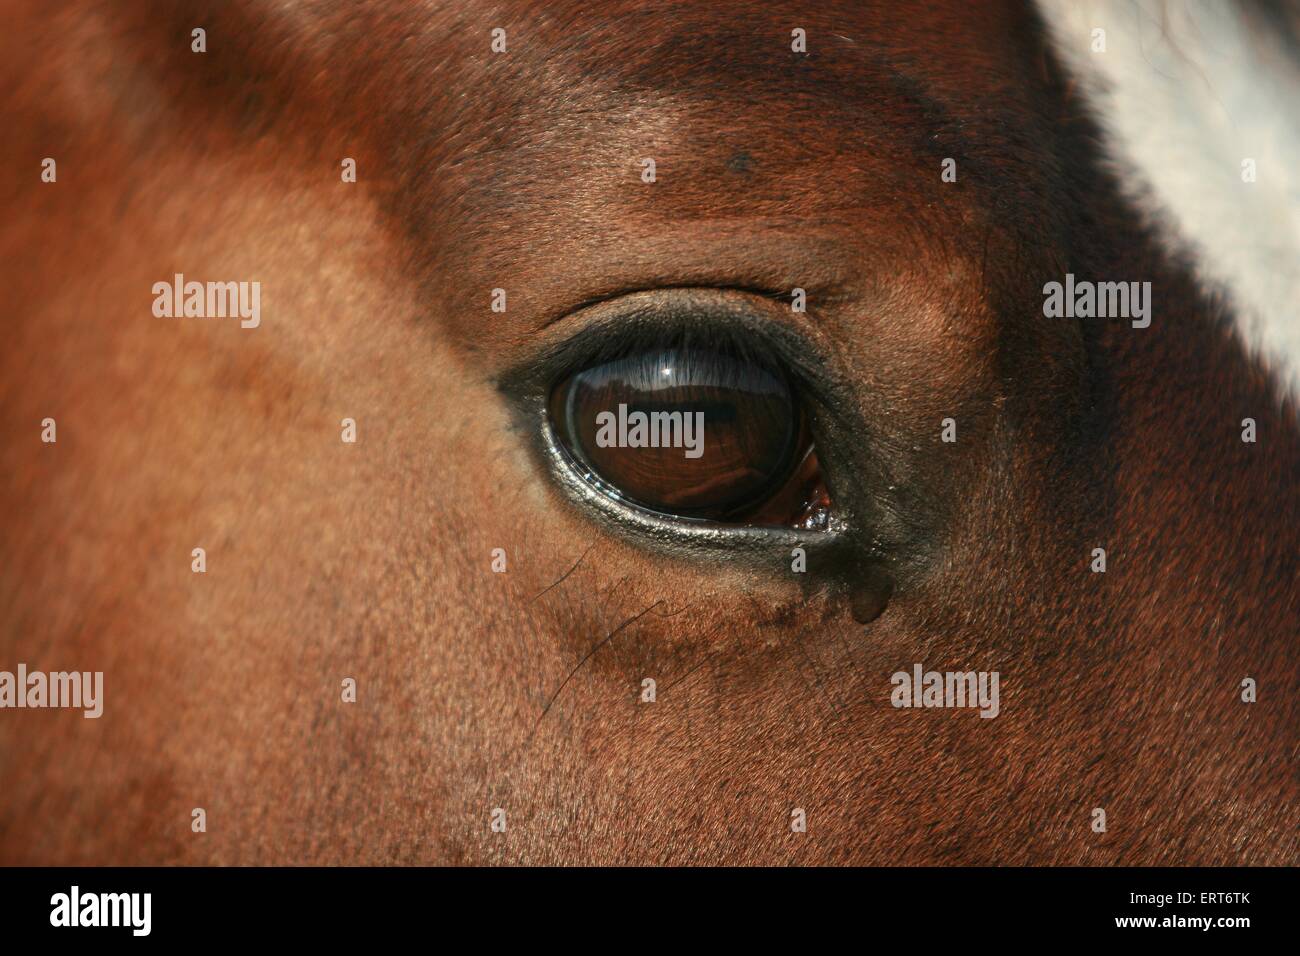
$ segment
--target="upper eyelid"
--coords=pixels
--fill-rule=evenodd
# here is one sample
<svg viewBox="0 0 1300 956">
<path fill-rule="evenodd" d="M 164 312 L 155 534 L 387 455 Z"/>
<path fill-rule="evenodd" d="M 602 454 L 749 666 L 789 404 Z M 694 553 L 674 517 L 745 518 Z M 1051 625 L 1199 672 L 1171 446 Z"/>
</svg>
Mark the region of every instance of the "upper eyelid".
<svg viewBox="0 0 1300 956">
<path fill-rule="evenodd" d="M 653 349 L 676 337 L 709 341 L 725 341 L 736 346 L 736 351 L 778 363 L 800 388 L 816 400 L 839 390 L 826 351 L 809 331 L 790 319 L 781 320 L 777 310 L 789 309 L 770 294 L 732 286 L 707 287 L 690 286 L 635 290 L 598 300 L 566 315 L 564 323 L 552 322 L 540 335 L 549 340 L 533 347 L 530 354 L 496 377 L 499 390 L 520 402 L 549 389 L 562 377 L 597 361 L 640 348 Z"/>
<path fill-rule="evenodd" d="M 776 289 L 768 286 L 738 284 L 710 285 L 690 284 L 688 285 L 654 286 L 628 288 L 589 297 L 552 315 L 537 331 L 541 331 L 571 316 L 582 313 L 591 308 L 646 293 L 661 294 L 667 293 L 712 292 L 732 292 L 780 302 L 789 296 L 789 290 Z"/>
</svg>

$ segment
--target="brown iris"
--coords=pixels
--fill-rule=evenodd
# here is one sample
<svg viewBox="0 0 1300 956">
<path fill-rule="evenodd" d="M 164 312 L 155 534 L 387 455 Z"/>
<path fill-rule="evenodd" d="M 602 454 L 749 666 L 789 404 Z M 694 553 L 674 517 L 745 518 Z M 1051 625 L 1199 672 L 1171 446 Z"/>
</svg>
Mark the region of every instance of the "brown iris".
<svg viewBox="0 0 1300 956">
<path fill-rule="evenodd" d="M 618 358 L 570 375 L 555 388 L 548 403 L 552 425 L 564 448 L 602 491 L 655 511 L 679 516 L 737 521 L 762 514 L 766 521 L 769 502 L 795 478 L 817 470 L 804 417 L 788 379 L 777 369 L 725 352 L 682 347 L 654 350 Z M 796 508 L 809 496 L 804 481 L 784 508 Z M 776 523 L 788 523 L 798 512 L 775 516 Z"/>
</svg>

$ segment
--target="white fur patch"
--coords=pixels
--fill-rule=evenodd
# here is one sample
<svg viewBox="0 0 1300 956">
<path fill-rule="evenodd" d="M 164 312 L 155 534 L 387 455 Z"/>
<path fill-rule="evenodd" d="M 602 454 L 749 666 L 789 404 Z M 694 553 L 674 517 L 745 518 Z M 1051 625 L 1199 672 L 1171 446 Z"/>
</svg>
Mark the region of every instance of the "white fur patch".
<svg viewBox="0 0 1300 956">
<path fill-rule="evenodd" d="M 1192 250 L 1202 277 L 1226 288 L 1235 300 L 1242 337 L 1265 356 L 1294 392 L 1300 392 L 1300 174 L 1300 72 L 1271 38 L 1248 31 L 1235 3 L 1194 1 L 1163 3 L 1152 0 L 1037 0 L 1062 61 L 1077 78 L 1107 137 L 1110 159 L 1132 176 L 1131 197 L 1161 206 L 1153 211 L 1178 231 L 1177 240 Z M 1256 182 L 1243 182 L 1242 163 L 1254 159 Z M 1105 30 L 1105 52 L 1093 52 L 1097 29 Z"/>
</svg>

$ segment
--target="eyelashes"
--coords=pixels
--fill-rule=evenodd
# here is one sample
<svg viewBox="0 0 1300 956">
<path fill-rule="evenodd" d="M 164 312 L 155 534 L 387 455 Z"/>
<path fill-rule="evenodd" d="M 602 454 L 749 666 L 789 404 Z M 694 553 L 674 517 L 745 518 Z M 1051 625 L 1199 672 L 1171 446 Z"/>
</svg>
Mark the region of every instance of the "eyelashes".
<svg viewBox="0 0 1300 956">
<path fill-rule="evenodd" d="M 617 502 L 680 520 L 820 529 L 828 522 L 830 508 L 800 394 L 779 364 L 753 350 L 728 341 L 704 342 L 697 342 L 626 344 L 623 352 L 601 356 L 564 375 L 552 388 L 545 406 L 550 427 L 572 466 L 591 487 Z"/>
</svg>

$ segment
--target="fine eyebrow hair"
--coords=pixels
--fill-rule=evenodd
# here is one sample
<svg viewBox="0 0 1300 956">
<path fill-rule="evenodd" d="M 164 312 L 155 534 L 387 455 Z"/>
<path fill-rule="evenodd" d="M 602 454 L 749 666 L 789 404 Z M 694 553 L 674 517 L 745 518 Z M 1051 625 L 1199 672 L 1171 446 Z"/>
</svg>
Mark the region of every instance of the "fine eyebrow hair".
<svg viewBox="0 0 1300 956">
<path fill-rule="evenodd" d="M 669 155 L 690 164 L 685 177 L 665 179 L 664 197 L 685 197 L 673 211 L 689 218 L 708 217 L 710 190 L 737 219 L 831 206 L 847 217 L 865 204 L 914 218 L 927 208 L 972 211 L 965 221 L 983 235 L 993 223 L 1031 245 L 1041 232 L 1058 233 L 1062 210 L 1044 201 L 1065 189 L 1054 120 L 1037 96 L 961 86 L 953 67 L 890 49 L 863 31 L 847 39 L 822 29 L 814 53 L 792 54 L 787 35 L 721 23 L 707 10 L 662 17 L 654 10 L 618 9 L 598 16 L 567 11 L 522 23 L 501 57 L 458 44 L 441 60 L 421 41 L 395 96 L 407 104 L 393 133 L 392 185 L 380 195 L 380 207 L 406 239 L 414 274 L 432 276 L 439 257 L 453 256 L 485 265 L 484 271 L 499 276 L 556 247 L 554 241 L 580 234 L 599 244 L 603 219 L 617 214 L 623 226 L 650 236 L 663 224 L 651 218 L 667 205 L 641 202 L 627 186 L 638 181 L 637 157 Z M 752 162 L 745 189 L 724 188 L 732 155 Z M 1032 35 L 1018 41 L 1028 56 L 1009 66 L 1006 82 L 1031 71 Z M 951 157 L 960 169 L 959 186 L 940 186 L 940 164 Z M 456 291 L 432 281 L 423 294 L 443 301 Z M 413 109 L 412 82 L 425 92 Z M 816 170 L 841 170 L 828 180 Z"/>
<path fill-rule="evenodd" d="M 965 141 L 968 125 L 957 121 L 945 103 L 930 91 L 930 84 L 917 72 L 871 39 L 855 40 L 832 37 L 827 40 L 831 53 L 813 53 L 804 58 L 788 59 L 776 37 L 718 31 L 692 27 L 682 28 L 630 49 L 627 57 L 599 62 L 594 73 L 628 91 L 652 90 L 667 96 L 701 97 L 715 95 L 724 101 L 738 94 L 752 107 L 756 100 L 781 97 L 806 100 L 820 109 L 804 119 L 813 122 L 840 118 L 841 111 L 855 119 L 897 133 L 908 127 L 920 135 L 913 145 L 930 153 L 940 148 L 934 139 Z"/>
<path fill-rule="evenodd" d="M 1004 123 L 977 124 L 957 117 L 922 74 L 871 40 L 854 41 L 830 52 L 786 59 L 779 37 L 721 32 L 713 21 L 680 24 L 665 32 L 638 26 L 639 14 L 630 13 L 595 25 L 575 27 L 553 45 L 543 41 L 518 47 L 509 66 L 511 83 L 496 89 L 486 82 L 477 101 L 490 128 L 479 130 L 479 144 L 462 140 L 463 152 L 445 159 L 457 164 L 491 153 L 529 146 L 521 137 L 531 128 L 551 129 L 545 118 L 587 116 L 595 121 L 646 106 L 670 111 L 692 106 L 725 128 L 743 118 L 744 112 L 783 102 L 806 108 L 798 118 L 800 132 L 818 135 L 818 129 L 841 136 L 852 129 L 906 143 L 914 153 L 963 158 L 969 148 Z"/>
<path fill-rule="evenodd" d="M 1027 120 L 1024 104 L 1010 104 L 997 97 L 982 98 L 977 107 L 949 102 L 935 87 L 934 67 L 907 60 L 868 37 L 849 40 L 831 35 L 806 57 L 788 53 L 788 39 L 768 33 L 727 32 L 706 15 L 661 22 L 644 10 L 622 12 L 597 20 L 574 15 L 532 33 L 512 47 L 508 58 L 476 60 L 470 68 L 475 96 L 442 103 L 447 115 L 424 118 L 442 132 L 437 138 L 412 132 L 419 158 L 407 168 L 421 171 L 406 209 L 420 235 L 436 234 L 450 225 L 476 231 L 476 220 L 529 210 L 537 199 L 564 202 L 572 184 L 545 172 L 545 163 L 571 170 L 596 154 L 624 153 L 640 147 L 635 132 L 644 116 L 648 136 L 661 135 L 656 123 L 695 123 L 697 128 L 743 138 L 752 125 L 753 136 L 785 136 L 784 149 L 843 155 L 890 150 L 905 162 L 926 169 L 952 157 L 963 171 L 963 178 L 996 195 L 998 206 L 1023 206 L 1027 183 L 1053 164 L 1042 162 L 1043 136 L 1019 135 Z M 428 220 L 441 203 L 451 221 L 435 225 Z M 1022 209 L 1007 218 L 1020 220 L 1033 211 Z"/>
</svg>

